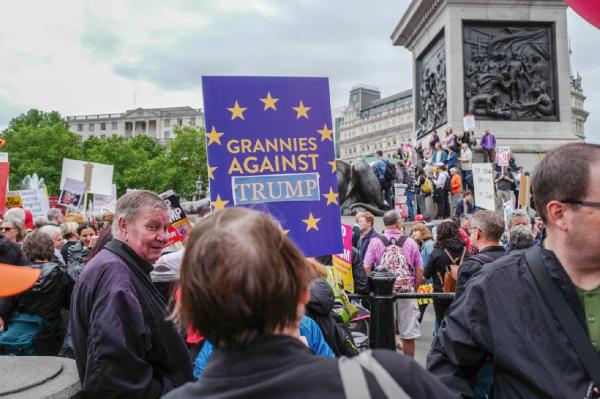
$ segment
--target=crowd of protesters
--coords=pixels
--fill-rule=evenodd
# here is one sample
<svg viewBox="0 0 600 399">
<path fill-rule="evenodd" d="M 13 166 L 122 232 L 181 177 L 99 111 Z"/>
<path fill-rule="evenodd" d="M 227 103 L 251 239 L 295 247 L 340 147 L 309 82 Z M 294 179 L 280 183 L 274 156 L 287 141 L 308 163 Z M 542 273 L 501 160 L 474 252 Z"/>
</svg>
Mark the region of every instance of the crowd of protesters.
<svg viewBox="0 0 600 399">
<path fill-rule="evenodd" d="M 508 166 L 499 166 L 496 162 L 496 139 L 488 128 L 478 143 L 472 132 L 464 132 L 461 136 L 457 136 L 451 127 L 447 127 L 444 138 L 439 137 L 434 130 L 428 144 L 419 141 L 415 149 L 410 145 L 402 146 L 393 160 L 384 160 L 382 151 L 377 151 L 375 161 L 371 164 L 379 179 L 385 202 L 390 208 L 394 208 L 394 183 L 406 184 L 406 209 L 407 220 L 425 220 L 455 218 L 459 219 L 463 213 L 473 214 L 476 210 L 472 194 L 474 189 L 473 172 L 474 152 L 479 151 L 483 156 L 483 163 L 492 163 L 496 172 L 495 183 L 497 210 L 501 210 L 504 204 L 510 202 L 513 209 L 524 204 L 518 204 L 520 180 L 523 170 L 517 167 L 512 157 Z M 387 164 L 393 162 L 397 168 L 395 176 L 386 178 Z"/>
<path fill-rule="evenodd" d="M 208 215 L 195 226 L 183 249 L 165 254 L 170 221 L 166 205 L 157 194 L 142 190 L 129 192 L 118 200 L 115 215 L 103 224 L 66 222 L 60 210 L 50 209 L 46 218 L 26 218 L 24 210 L 10 210 L 4 215 L 0 237 L 0 263 L 27 266 L 41 271 L 32 289 L 0 301 L 0 351 L 6 355 L 70 355 L 76 362 L 84 397 L 190 398 L 195 397 L 221 398 L 330 397 L 335 398 L 568 397 L 593 398 L 599 396 L 597 376 L 600 309 L 600 254 L 593 230 L 600 219 L 600 177 L 591 172 L 600 166 L 600 145 L 576 144 L 553 149 L 539 164 L 532 176 L 537 218 L 517 209 L 505 219 L 501 212 L 474 209 L 470 193 L 463 191 L 461 197 L 450 197 L 459 216 L 436 224 L 419 223 L 406 227 L 399 212 L 392 210 L 383 215 L 383 231 L 375 229 L 375 217 L 367 211 L 357 214 L 353 234 L 353 258 L 354 292 L 366 296 L 370 291 L 368 275 L 373 271 L 393 273 L 395 293 L 413 293 L 428 285 L 433 292 L 454 293 L 454 299 L 434 299 L 435 336 L 425 370 L 412 360 L 424 310 L 413 298 L 396 300 L 394 306 L 398 353 L 384 350 L 365 351 L 357 341 L 356 324 L 360 311 L 368 311 L 368 302 L 351 301 L 334 277 L 330 257 L 306 258 L 268 214 L 243 208 L 229 208 Z M 448 184 L 452 188 L 463 172 L 453 167 L 449 176 L 443 164 L 431 186 L 432 192 Z M 544 273 L 572 318 L 558 312 L 539 278 Z M 446 140 L 437 139 L 433 146 L 467 144 L 448 130 Z M 420 171 L 413 177 L 403 166 L 397 168 L 418 183 L 428 176 Z M 454 159 L 453 150 L 444 155 L 443 148 L 435 153 L 435 160 Z M 170 274 L 170 281 L 154 277 Z"/>
</svg>

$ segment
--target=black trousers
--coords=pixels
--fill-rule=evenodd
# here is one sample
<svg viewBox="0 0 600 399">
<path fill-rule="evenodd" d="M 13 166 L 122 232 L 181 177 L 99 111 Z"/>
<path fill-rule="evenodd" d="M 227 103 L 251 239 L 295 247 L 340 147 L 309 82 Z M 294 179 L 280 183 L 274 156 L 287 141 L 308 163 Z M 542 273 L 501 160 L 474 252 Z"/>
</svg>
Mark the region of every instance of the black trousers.
<svg viewBox="0 0 600 399">
<path fill-rule="evenodd" d="M 441 326 L 442 321 L 452 301 L 451 299 L 434 299 L 433 302 L 434 309 L 436 321 L 438 326 Z"/>
<path fill-rule="evenodd" d="M 450 207 L 449 203 L 448 192 L 447 192 L 440 188 L 435 188 L 435 199 L 437 206 L 437 218 L 448 218 L 450 215 Z"/>
</svg>

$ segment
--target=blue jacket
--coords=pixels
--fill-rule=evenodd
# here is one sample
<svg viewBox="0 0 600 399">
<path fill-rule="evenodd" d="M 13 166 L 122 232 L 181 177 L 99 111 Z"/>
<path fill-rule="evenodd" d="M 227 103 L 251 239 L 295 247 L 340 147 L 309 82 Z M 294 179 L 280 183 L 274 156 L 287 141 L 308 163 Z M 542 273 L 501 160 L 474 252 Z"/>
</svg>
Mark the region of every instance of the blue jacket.
<svg viewBox="0 0 600 399">
<path fill-rule="evenodd" d="M 332 350 L 326 342 L 322 333 L 316 322 L 309 317 L 304 316 L 300 324 L 300 335 L 306 337 L 310 349 L 317 355 L 325 357 L 336 357 Z M 206 340 L 194 363 L 194 368 L 193 375 L 197 378 L 201 377 L 213 352 L 213 345 L 208 341 Z"/>
<path fill-rule="evenodd" d="M 432 155 L 432 164 L 442 163 L 446 165 L 448 156 L 447 151 L 441 150 L 441 155 L 440 162 L 437 161 L 437 155 L 439 151 L 434 151 Z"/>
<path fill-rule="evenodd" d="M 457 166 L 457 153 L 455 152 L 451 152 L 453 153 L 448 153 L 447 160 L 447 164 L 449 168 L 456 168 Z"/>
</svg>

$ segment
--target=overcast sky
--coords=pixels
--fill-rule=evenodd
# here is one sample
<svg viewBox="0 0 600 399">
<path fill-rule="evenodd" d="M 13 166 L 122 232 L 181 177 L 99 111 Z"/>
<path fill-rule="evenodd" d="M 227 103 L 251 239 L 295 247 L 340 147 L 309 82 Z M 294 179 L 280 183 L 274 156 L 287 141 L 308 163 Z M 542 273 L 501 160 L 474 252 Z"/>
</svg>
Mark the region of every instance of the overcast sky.
<svg viewBox="0 0 600 399">
<path fill-rule="evenodd" d="M 329 76 L 333 108 L 346 105 L 351 86 L 362 83 L 378 86 L 384 97 L 412 87 L 411 55 L 407 50 L 393 46 L 389 37 L 408 5 L 409 0 L 382 0 L 371 2 L 360 0 L 271 0 L 189 0 L 171 1 L 143 0 L 83 1 L 79 0 L 33 1 L 22 0 L 5 4 L 0 15 L 0 128 L 5 127 L 12 118 L 34 107 L 46 111 L 55 110 L 67 115 L 122 112 L 137 107 L 202 106 L 201 75 Z M 600 142 L 600 112 L 594 112 L 600 105 L 600 56 L 597 49 L 600 38 L 600 32 L 569 10 L 569 31 L 573 53 L 571 63 L 574 72 L 580 71 L 587 100 L 586 109 L 592 112 L 585 127 L 590 141 Z"/>
</svg>

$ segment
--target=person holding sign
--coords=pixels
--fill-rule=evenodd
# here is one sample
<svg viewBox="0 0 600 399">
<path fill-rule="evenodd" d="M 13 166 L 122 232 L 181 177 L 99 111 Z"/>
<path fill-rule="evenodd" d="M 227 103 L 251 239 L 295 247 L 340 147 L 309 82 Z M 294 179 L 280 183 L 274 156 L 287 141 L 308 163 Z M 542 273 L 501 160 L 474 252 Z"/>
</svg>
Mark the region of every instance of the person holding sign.
<svg viewBox="0 0 600 399">
<path fill-rule="evenodd" d="M 497 205 L 501 209 L 506 202 L 510 202 L 512 207 L 513 201 L 513 191 L 515 183 L 513 174 L 509 171 L 507 166 L 502 166 L 500 172 L 496 173 L 495 182 L 496 186 L 497 200 Z"/>
</svg>

